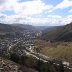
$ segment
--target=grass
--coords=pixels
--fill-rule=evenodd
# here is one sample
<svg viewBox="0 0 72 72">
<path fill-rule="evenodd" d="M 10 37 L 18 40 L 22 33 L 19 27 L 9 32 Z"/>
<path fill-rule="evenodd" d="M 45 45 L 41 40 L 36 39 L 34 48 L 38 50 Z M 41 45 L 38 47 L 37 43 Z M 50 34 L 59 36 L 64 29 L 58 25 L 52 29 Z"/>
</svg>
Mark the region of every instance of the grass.
<svg viewBox="0 0 72 72">
<path fill-rule="evenodd" d="M 40 48 L 40 52 L 52 58 L 58 58 L 62 60 L 68 61 L 72 63 L 72 42 L 65 42 L 53 43 L 47 42 L 49 43 L 45 42 L 42 42 L 42 44 L 40 40 L 40 43 L 38 40 L 38 45 L 36 44 L 38 47 L 36 48 Z M 43 43 L 44 43 L 44 44 L 43 45 Z M 46 44 L 47 44 L 47 45 L 46 46 Z"/>
</svg>

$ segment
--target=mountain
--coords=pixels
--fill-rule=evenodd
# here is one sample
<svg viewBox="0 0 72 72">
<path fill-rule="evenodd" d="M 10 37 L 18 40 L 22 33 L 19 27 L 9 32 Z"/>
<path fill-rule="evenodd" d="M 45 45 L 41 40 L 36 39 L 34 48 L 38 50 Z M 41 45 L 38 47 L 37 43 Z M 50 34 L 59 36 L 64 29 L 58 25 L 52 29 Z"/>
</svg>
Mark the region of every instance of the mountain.
<svg viewBox="0 0 72 72">
<path fill-rule="evenodd" d="M 45 30 L 47 28 L 51 28 L 48 26 L 34 26 L 36 30 Z"/>
<path fill-rule="evenodd" d="M 8 38 L 18 37 L 22 37 L 22 33 L 26 31 L 29 31 L 29 29 L 20 27 L 21 26 L 15 26 L 8 24 L 4 24 L 0 23 L 0 38 L 5 38 L 10 37 Z"/>
<path fill-rule="evenodd" d="M 25 30 L 25 28 L 14 26 L 7 24 L 0 23 L 0 32 L 12 32 L 21 31 Z"/>
<path fill-rule="evenodd" d="M 4 24 L 0 23 L 0 32 L 8 32 L 13 31 L 13 29 L 10 25 L 6 24 Z"/>
<path fill-rule="evenodd" d="M 31 30 L 39 30 L 37 31 L 42 30 L 43 30 L 47 28 L 51 28 L 48 26 L 35 26 L 27 24 L 10 24 L 13 26 L 19 27 Z"/>
<path fill-rule="evenodd" d="M 39 30 L 37 31 L 43 30 L 47 28 L 51 28 L 47 26 L 35 26 L 24 24 L 6 24 L 0 23 L 0 32 L 17 32 L 25 30 Z"/>
<path fill-rule="evenodd" d="M 31 30 L 35 29 L 34 26 L 25 24 L 11 24 L 11 26 L 14 26 L 26 29 Z"/>
<path fill-rule="evenodd" d="M 49 41 L 49 40 L 52 41 L 72 41 L 72 23 L 71 23 L 69 24 L 68 24 L 64 26 L 60 26 L 52 27 L 51 29 L 47 29 L 43 31 L 41 38 L 42 39 Z"/>
</svg>

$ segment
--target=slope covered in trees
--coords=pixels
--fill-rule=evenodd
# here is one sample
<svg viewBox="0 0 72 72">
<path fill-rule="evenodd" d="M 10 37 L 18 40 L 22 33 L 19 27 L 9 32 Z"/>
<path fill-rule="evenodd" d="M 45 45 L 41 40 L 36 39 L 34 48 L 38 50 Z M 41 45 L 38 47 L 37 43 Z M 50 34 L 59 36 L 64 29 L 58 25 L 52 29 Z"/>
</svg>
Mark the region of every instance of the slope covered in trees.
<svg viewBox="0 0 72 72">
<path fill-rule="evenodd" d="M 44 30 L 42 35 L 41 38 L 42 39 L 46 40 L 49 41 L 47 40 L 54 41 L 72 41 L 72 23 L 69 24 L 64 26 L 60 26 L 52 28 L 51 30 L 47 30 L 46 28 L 45 32 Z"/>
</svg>

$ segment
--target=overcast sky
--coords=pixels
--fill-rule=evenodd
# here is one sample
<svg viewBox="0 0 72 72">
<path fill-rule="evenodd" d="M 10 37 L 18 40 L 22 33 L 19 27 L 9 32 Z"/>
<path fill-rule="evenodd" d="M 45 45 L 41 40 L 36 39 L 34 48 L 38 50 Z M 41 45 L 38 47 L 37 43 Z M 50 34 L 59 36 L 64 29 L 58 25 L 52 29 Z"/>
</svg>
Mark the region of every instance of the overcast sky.
<svg viewBox="0 0 72 72">
<path fill-rule="evenodd" d="M 52 26 L 57 25 L 63 25 L 71 22 L 72 20 L 72 0 L 0 0 L 0 22 L 5 23 L 11 24 L 14 23 L 28 24 L 35 25 L 45 25 L 49 26 L 54 25 Z"/>
</svg>

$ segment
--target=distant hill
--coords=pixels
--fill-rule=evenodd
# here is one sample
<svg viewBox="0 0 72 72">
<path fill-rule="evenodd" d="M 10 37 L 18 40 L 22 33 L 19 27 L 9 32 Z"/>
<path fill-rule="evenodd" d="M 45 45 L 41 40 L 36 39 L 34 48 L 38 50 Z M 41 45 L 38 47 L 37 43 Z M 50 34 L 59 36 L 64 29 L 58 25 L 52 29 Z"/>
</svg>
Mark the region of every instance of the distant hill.
<svg viewBox="0 0 72 72">
<path fill-rule="evenodd" d="M 4 24 L 0 23 L 0 32 L 9 32 L 14 30 L 13 27 L 7 24 Z"/>
<path fill-rule="evenodd" d="M 37 31 L 43 30 L 47 28 L 51 28 L 47 26 L 35 26 L 24 24 L 6 24 L 0 23 L 0 32 L 18 32 L 16 31 L 20 32 L 18 31 L 29 30 L 39 30 Z"/>
<path fill-rule="evenodd" d="M 68 24 L 64 26 L 59 26 L 53 27 L 50 29 L 48 29 L 44 30 L 42 35 L 41 38 L 42 39 L 49 41 L 49 40 L 52 41 L 72 41 L 72 23 Z"/>
<path fill-rule="evenodd" d="M 31 30 L 35 29 L 35 27 L 31 25 L 23 24 L 11 24 L 11 26 L 14 26 L 26 29 Z"/>
<path fill-rule="evenodd" d="M 9 38 L 17 37 L 21 37 L 22 36 L 22 32 L 26 31 L 24 30 L 28 30 L 28 29 L 17 26 L 13 26 L 9 24 L 4 24 L 0 23 L 0 38 L 11 37 Z"/>
<path fill-rule="evenodd" d="M 11 26 L 14 26 L 23 28 L 31 30 L 43 30 L 49 27 L 50 28 L 49 26 L 36 26 L 25 24 L 11 24 Z"/>
<path fill-rule="evenodd" d="M 47 28 L 51 28 L 48 26 L 34 26 L 36 30 L 45 30 Z"/>
<path fill-rule="evenodd" d="M 2 31 L 3 32 L 7 32 L 18 31 L 25 30 L 27 28 L 23 28 L 18 26 L 18 27 L 13 25 L 5 24 L 0 23 L 0 33 Z"/>
</svg>

